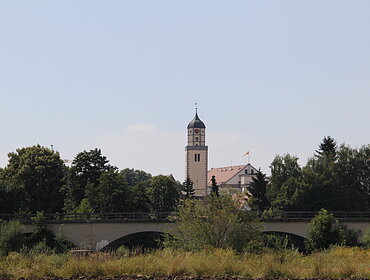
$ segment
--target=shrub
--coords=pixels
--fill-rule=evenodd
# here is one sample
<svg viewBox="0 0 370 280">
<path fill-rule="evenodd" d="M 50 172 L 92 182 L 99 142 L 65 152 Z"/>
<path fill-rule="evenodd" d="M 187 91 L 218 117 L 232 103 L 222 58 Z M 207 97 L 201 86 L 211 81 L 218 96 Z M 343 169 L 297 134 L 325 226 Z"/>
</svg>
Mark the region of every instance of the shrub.
<svg viewBox="0 0 370 280">
<path fill-rule="evenodd" d="M 317 250 L 326 249 L 333 245 L 337 245 L 344 244 L 345 240 L 345 234 L 342 228 L 339 224 L 338 220 L 335 219 L 332 214 L 328 213 L 328 211 L 322 208 L 317 214 L 311 221 L 308 227 L 308 247 L 312 250 Z"/>
<path fill-rule="evenodd" d="M 13 251 L 17 251 L 21 249 L 23 245 L 24 241 L 23 229 L 19 221 L 11 221 L 7 222 L 2 222 L 0 225 L 0 255 L 5 255 Z"/>
<path fill-rule="evenodd" d="M 365 232 L 362 238 L 362 243 L 366 246 L 364 247 L 370 248 L 370 226 Z"/>
<path fill-rule="evenodd" d="M 116 251 L 116 255 L 119 257 L 128 257 L 130 254 L 130 250 L 124 246 L 120 246 Z"/>
<path fill-rule="evenodd" d="M 239 205 L 228 196 L 210 196 L 202 200 L 188 200 L 180 207 L 178 217 L 176 221 L 178 225 L 178 230 L 173 233 L 174 237 L 173 241 L 167 242 L 167 246 L 179 247 L 189 250 L 198 250 L 210 248 L 232 248 L 238 251 L 243 251 L 244 247 L 252 240 L 258 237 L 260 228 L 260 224 L 254 214 L 248 211 L 239 209 Z"/>
<path fill-rule="evenodd" d="M 62 227 L 56 236 L 50 229 L 48 229 L 42 212 L 37 212 L 37 216 L 33 219 L 33 223 L 36 227 L 35 231 L 25 240 L 25 246 L 34 250 L 43 250 L 47 251 L 54 250 L 55 253 L 63 253 L 67 251 L 73 247 L 73 245 L 70 241 L 66 240 L 62 232 Z"/>
</svg>

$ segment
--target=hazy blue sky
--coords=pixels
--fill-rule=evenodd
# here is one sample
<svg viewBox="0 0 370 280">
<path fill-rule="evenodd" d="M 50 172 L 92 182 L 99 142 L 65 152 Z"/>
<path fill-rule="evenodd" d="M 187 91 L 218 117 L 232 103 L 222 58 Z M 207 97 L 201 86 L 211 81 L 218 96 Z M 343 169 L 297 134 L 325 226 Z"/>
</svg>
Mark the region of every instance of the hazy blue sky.
<svg viewBox="0 0 370 280">
<path fill-rule="evenodd" d="M 244 163 L 241 155 L 249 150 L 251 154 L 251 163 L 269 173 L 269 165 L 276 154 L 290 153 L 299 157 L 302 164 L 311 156 L 324 136 L 330 135 L 340 143 L 344 142 L 354 147 L 370 143 L 370 1 L 311 1 L 122 1 L 0 1 L 0 110 L 1 126 L 0 149 L 0 167 L 7 164 L 7 153 L 21 147 L 37 144 L 55 147 L 64 159 L 72 159 L 80 151 L 97 147 L 120 169 L 128 167 L 142 169 L 153 174 L 172 173 L 181 181 L 184 176 L 186 127 L 194 115 L 194 102 L 199 102 L 199 115 L 207 127 L 207 143 L 209 147 L 209 168 Z"/>
</svg>

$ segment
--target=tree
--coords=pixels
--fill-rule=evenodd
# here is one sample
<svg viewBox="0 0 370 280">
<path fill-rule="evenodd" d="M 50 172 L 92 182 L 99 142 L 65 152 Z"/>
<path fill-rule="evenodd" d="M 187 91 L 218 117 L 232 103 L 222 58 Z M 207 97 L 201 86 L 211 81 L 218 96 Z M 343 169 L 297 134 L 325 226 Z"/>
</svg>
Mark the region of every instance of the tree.
<svg viewBox="0 0 370 280">
<path fill-rule="evenodd" d="M 296 210 L 302 210 L 304 198 L 308 190 L 303 180 L 302 174 L 302 170 L 298 163 L 298 158 L 287 154 L 283 156 L 277 155 L 270 166 L 271 170 L 271 184 L 267 191 L 267 197 L 271 204 L 273 210 Z"/>
<path fill-rule="evenodd" d="M 89 183 L 86 187 L 86 196 L 95 208 L 96 212 L 104 213 L 123 212 L 128 210 L 126 205 L 128 196 L 128 191 L 126 183 L 123 178 L 123 177 L 119 172 L 114 170 L 110 170 L 102 173 L 99 179 L 98 184 L 94 185 L 95 184 Z"/>
<path fill-rule="evenodd" d="M 6 191 L 9 195 L 10 200 L 12 200 L 15 205 L 12 210 L 17 211 L 30 212 L 43 211 L 51 213 L 61 211 L 63 203 L 63 198 L 60 193 L 66 171 L 66 167 L 60 157 L 59 153 L 39 145 L 18 149 L 14 152 L 8 154 L 9 160 L 8 164 L 1 173 L 3 184 L 6 184 Z"/>
<path fill-rule="evenodd" d="M 69 168 L 67 183 L 63 188 L 65 195 L 65 210 L 69 212 L 73 211 L 80 203 L 81 200 L 85 197 L 86 193 L 86 189 L 88 185 L 90 189 L 99 186 L 99 180 L 102 174 L 109 171 L 116 170 L 116 167 L 109 165 L 109 162 L 105 156 L 103 156 L 100 149 L 95 149 L 93 150 L 80 152 L 75 158 L 72 163 L 70 170 Z"/>
<path fill-rule="evenodd" d="M 125 211 L 136 212 L 146 212 L 150 211 L 151 207 L 151 203 L 150 196 L 151 196 L 150 189 L 151 191 L 150 184 L 150 179 L 152 178 L 151 174 L 145 172 L 141 170 L 137 170 L 126 168 L 120 172 L 120 174 L 127 185 L 128 189 L 127 193 L 126 206 Z"/>
<path fill-rule="evenodd" d="M 311 158 L 303 170 L 303 174 L 304 180 L 310 188 L 310 194 L 307 200 L 311 206 L 309 210 L 317 210 L 324 208 L 333 211 L 366 211 L 370 209 L 370 163 L 368 159 L 370 156 L 370 145 L 364 146 L 359 149 L 354 149 L 348 146 L 342 144 L 340 147 L 335 149 L 335 158 L 332 152 Z"/>
<path fill-rule="evenodd" d="M 193 183 L 188 176 L 185 181 L 183 183 L 181 189 L 181 191 L 185 193 L 184 197 L 186 198 L 184 199 L 190 199 L 194 197 L 195 196 L 195 192 L 193 187 Z"/>
<path fill-rule="evenodd" d="M 212 184 L 211 189 L 211 195 L 218 197 L 220 196 L 219 191 L 219 187 L 216 182 L 215 176 L 212 176 L 211 180 Z"/>
<path fill-rule="evenodd" d="M 151 178 L 150 183 L 150 195 L 152 207 L 154 211 L 158 212 L 162 212 L 173 211 L 177 205 L 177 202 L 179 198 L 179 194 L 176 187 L 176 182 L 170 178 L 162 175 L 158 175 Z"/>
<path fill-rule="evenodd" d="M 334 210 L 359 211 L 369 211 L 370 209 L 370 145 L 365 145 L 358 149 L 354 149 L 346 145 L 342 144 L 337 151 L 337 159 L 333 168 L 333 174 L 337 192 L 337 201 L 341 207 Z M 334 206 L 338 207 L 338 203 Z"/>
<path fill-rule="evenodd" d="M 317 155 L 315 156 L 320 157 L 327 157 L 332 159 L 333 160 L 334 160 L 336 156 L 337 146 L 336 142 L 332 137 L 328 136 L 329 137 L 324 137 L 324 138 L 319 146 L 319 150 L 316 150 Z"/>
<path fill-rule="evenodd" d="M 317 250 L 326 249 L 333 245 L 337 245 L 344 244 L 345 240 L 345 234 L 343 230 L 338 221 L 325 209 L 321 209 L 317 214 L 311 221 L 308 227 L 307 236 L 308 234 L 308 242 L 310 249 Z"/>
<path fill-rule="evenodd" d="M 139 183 L 148 181 L 152 176 L 150 176 L 152 175 L 141 170 L 137 170 L 128 168 L 124 168 L 126 169 L 120 171 L 120 173 L 127 184 L 129 186 L 134 186 L 138 184 Z"/>
<path fill-rule="evenodd" d="M 129 197 L 127 202 L 128 204 L 128 211 L 133 212 L 148 212 L 150 211 L 152 207 L 151 198 L 152 192 L 151 194 L 150 182 L 140 182 L 133 186 L 130 186 L 129 189 L 128 193 Z"/>
<path fill-rule="evenodd" d="M 251 208 L 256 210 L 263 211 L 269 209 L 271 205 L 267 198 L 266 193 L 267 195 L 267 187 L 269 183 L 267 179 L 266 178 L 266 174 L 262 173 L 260 169 L 259 169 L 255 177 L 252 178 L 253 181 L 249 184 L 248 190 L 251 194 L 252 196 L 249 200 L 249 204 Z"/>
<path fill-rule="evenodd" d="M 261 226 L 253 212 L 241 210 L 238 203 L 232 200 L 230 196 L 224 196 L 218 197 L 214 196 L 210 196 L 202 200 L 186 200 L 180 207 L 176 222 L 178 226 L 177 230 L 174 234 L 174 240 L 169 245 L 191 250 L 199 250 L 207 248 L 230 248 L 240 251 L 252 240 L 258 237 Z"/>
</svg>

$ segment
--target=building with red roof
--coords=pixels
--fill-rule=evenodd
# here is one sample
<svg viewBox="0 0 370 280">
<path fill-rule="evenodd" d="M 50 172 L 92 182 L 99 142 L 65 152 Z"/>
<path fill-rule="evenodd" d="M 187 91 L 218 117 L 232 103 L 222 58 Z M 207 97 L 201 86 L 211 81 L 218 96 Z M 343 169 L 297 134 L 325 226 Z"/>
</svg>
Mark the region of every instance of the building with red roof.
<svg viewBox="0 0 370 280">
<path fill-rule="evenodd" d="M 219 187 L 221 192 L 225 192 L 231 194 L 243 192 L 244 193 L 249 185 L 252 181 L 252 179 L 258 171 L 258 170 L 249 163 L 245 165 L 228 166 L 226 167 L 211 168 L 208 172 L 207 177 L 207 186 L 209 190 L 213 184 L 211 180 L 213 176 L 215 176 L 216 182 Z"/>
</svg>

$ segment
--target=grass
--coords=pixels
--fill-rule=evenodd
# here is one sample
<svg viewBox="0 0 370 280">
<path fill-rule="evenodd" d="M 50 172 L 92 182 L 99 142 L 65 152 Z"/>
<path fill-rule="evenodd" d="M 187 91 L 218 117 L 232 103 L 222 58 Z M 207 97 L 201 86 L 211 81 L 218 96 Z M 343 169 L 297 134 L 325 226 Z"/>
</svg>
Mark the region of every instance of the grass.
<svg viewBox="0 0 370 280">
<path fill-rule="evenodd" d="M 261 254 L 237 254 L 231 250 L 222 250 L 218 249 L 198 252 L 189 252 L 174 250 L 165 250 L 134 256 L 118 256 L 112 253 L 97 253 L 82 257 L 78 257 L 66 254 L 62 255 L 22 253 L 11 253 L 7 256 L 0 257 L 0 278 L 17 279 L 21 278 L 52 277 L 103 276 L 110 277 L 122 275 L 169 276 L 236 276 L 252 278 L 268 277 L 281 278 L 334 278 L 341 279 L 355 277 L 370 278 L 370 249 L 337 247 L 326 251 L 314 253 L 310 255 L 303 255 L 295 251 L 272 252 Z"/>
</svg>

